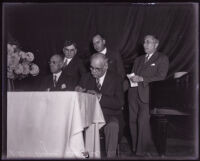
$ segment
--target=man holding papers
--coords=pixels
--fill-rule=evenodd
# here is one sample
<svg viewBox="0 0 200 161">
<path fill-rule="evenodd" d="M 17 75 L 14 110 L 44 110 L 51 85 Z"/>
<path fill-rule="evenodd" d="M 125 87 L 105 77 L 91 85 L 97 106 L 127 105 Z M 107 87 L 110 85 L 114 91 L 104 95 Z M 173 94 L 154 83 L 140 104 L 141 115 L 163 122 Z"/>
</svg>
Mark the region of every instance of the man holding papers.
<svg viewBox="0 0 200 161">
<path fill-rule="evenodd" d="M 156 51 L 159 44 L 159 40 L 155 36 L 151 35 L 147 35 L 144 39 L 144 44 L 143 44 L 146 55 L 143 55 L 137 58 L 134 63 L 131 74 L 126 75 L 129 79 L 130 85 L 128 92 L 129 108 L 129 123 L 131 135 L 132 143 L 132 152 L 137 155 L 144 156 L 148 154 L 147 146 L 150 141 L 150 130 L 149 117 L 150 119 L 149 110 L 149 83 L 153 81 L 157 81 L 165 79 L 168 71 L 169 64 L 168 57 Z"/>
</svg>

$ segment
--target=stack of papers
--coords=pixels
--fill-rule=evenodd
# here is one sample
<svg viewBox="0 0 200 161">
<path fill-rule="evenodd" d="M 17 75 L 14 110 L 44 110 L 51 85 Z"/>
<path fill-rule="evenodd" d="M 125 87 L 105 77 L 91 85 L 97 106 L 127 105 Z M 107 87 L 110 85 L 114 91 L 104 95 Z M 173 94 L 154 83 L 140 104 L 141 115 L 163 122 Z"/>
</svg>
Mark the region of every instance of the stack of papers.
<svg viewBox="0 0 200 161">
<path fill-rule="evenodd" d="M 132 82 L 130 79 L 132 77 L 136 74 L 134 73 L 129 73 L 131 74 L 127 74 L 128 79 L 129 79 L 130 85 L 131 87 L 135 87 L 139 85 L 138 84 L 137 82 Z"/>
</svg>

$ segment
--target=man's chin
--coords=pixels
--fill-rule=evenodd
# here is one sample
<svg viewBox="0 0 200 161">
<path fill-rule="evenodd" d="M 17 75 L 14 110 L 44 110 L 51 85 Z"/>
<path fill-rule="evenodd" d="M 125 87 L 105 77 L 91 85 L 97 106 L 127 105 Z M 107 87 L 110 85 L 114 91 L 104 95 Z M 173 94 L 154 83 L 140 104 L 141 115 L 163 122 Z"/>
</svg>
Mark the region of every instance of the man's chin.
<svg viewBox="0 0 200 161">
<path fill-rule="evenodd" d="M 94 78 L 98 78 L 98 77 L 92 74 L 92 75 Z"/>
</svg>

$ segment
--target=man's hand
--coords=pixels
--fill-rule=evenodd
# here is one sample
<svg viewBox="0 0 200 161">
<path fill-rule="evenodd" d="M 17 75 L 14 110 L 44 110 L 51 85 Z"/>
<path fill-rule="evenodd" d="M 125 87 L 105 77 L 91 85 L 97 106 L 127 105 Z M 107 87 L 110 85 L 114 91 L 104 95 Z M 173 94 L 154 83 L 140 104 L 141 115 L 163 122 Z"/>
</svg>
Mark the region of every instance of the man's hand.
<svg viewBox="0 0 200 161">
<path fill-rule="evenodd" d="M 97 92 L 93 90 L 87 90 L 87 93 L 91 94 L 96 95 L 99 100 L 100 100 L 100 99 L 102 95 L 102 94 Z"/>
<path fill-rule="evenodd" d="M 85 92 L 86 90 L 87 89 L 80 87 L 82 86 L 76 86 L 75 89 L 75 91 L 80 92 Z"/>
<path fill-rule="evenodd" d="M 143 77 L 136 75 L 135 75 L 131 77 L 130 80 L 135 83 L 136 82 L 142 82 L 143 81 Z"/>
</svg>

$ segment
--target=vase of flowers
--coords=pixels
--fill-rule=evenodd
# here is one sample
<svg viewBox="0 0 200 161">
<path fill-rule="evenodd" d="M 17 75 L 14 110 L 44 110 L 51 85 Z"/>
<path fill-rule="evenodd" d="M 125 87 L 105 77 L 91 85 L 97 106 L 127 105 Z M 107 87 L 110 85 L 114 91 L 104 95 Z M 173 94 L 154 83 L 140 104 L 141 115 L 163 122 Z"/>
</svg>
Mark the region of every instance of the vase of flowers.
<svg viewBox="0 0 200 161">
<path fill-rule="evenodd" d="M 21 50 L 20 50 L 18 46 L 14 44 L 8 43 L 7 46 L 7 74 L 8 82 L 7 84 L 8 86 L 7 90 L 9 91 L 13 91 L 14 89 L 14 80 L 18 79 L 20 80 L 30 75 L 33 76 L 37 76 L 39 73 L 39 66 L 34 63 L 33 62 L 34 58 L 34 54 L 31 52 L 25 52 Z"/>
</svg>

